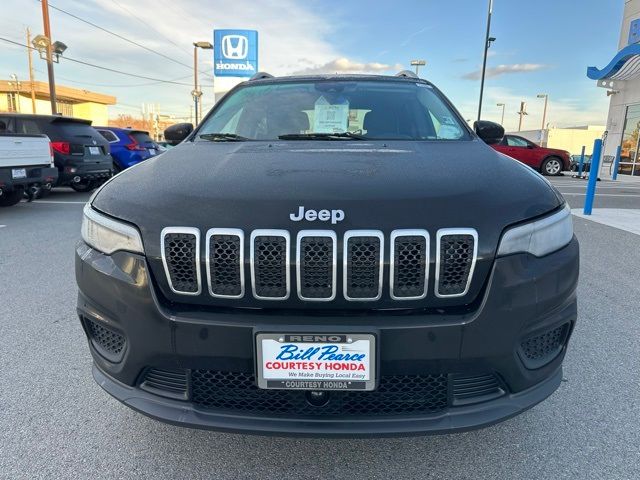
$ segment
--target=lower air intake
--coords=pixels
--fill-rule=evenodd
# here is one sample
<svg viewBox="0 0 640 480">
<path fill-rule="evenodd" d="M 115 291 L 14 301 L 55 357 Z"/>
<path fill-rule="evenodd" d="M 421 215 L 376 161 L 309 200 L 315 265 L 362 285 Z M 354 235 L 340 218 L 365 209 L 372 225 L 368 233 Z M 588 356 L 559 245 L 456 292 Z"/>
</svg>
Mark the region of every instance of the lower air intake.
<svg viewBox="0 0 640 480">
<path fill-rule="evenodd" d="M 556 357 L 562 349 L 567 339 L 569 330 L 570 323 L 565 324 L 538 335 L 530 337 L 521 343 L 519 351 L 521 357 L 528 368 L 538 368 L 548 363 Z"/>
<path fill-rule="evenodd" d="M 191 380 L 191 401 L 201 408 L 232 412 L 244 412 L 266 416 L 275 415 L 309 417 L 336 417 L 397 416 L 401 415 L 437 413 L 446 409 L 448 405 L 448 376 L 444 374 L 422 375 L 404 375 L 382 376 L 378 390 L 368 392 L 331 392 L 329 402 L 323 406 L 312 406 L 306 400 L 306 392 L 286 390 L 263 390 L 256 387 L 254 375 L 249 374 L 207 370 L 193 370 Z"/>
<path fill-rule="evenodd" d="M 454 374 L 451 376 L 452 382 L 453 405 L 463 405 L 490 400 L 501 396 L 505 394 L 505 390 L 497 377 L 493 374 L 465 375 Z"/>
<path fill-rule="evenodd" d="M 124 349 L 126 341 L 124 336 L 111 328 L 86 317 L 84 318 L 87 332 L 95 348 L 108 359 L 113 360 L 120 357 Z"/>
<path fill-rule="evenodd" d="M 175 399 L 186 400 L 188 392 L 188 375 L 186 370 L 182 369 L 170 369 L 148 368 L 144 374 L 140 384 L 140 388 L 155 394 Z"/>
</svg>

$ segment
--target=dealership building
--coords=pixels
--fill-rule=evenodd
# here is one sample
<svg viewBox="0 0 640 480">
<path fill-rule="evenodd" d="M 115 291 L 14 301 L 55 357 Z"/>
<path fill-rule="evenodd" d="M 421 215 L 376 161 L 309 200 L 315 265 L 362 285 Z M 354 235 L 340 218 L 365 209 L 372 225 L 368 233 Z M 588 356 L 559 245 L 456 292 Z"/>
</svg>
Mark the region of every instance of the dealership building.
<svg viewBox="0 0 640 480">
<path fill-rule="evenodd" d="M 606 89 L 610 99 L 610 105 L 607 122 L 604 146 L 604 160 L 601 172 L 605 176 L 610 172 L 611 162 L 615 157 L 617 148 L 621 146 L 620 174 L 640 176 L 640 9 L 640 0 L 625 0 L 624 14 L 617 52 L 612 52 L 609 63 L 602 67 L 589 67 L 586 74 L 591 80 L 596 80 L 599 87 Z"/>
</svg>

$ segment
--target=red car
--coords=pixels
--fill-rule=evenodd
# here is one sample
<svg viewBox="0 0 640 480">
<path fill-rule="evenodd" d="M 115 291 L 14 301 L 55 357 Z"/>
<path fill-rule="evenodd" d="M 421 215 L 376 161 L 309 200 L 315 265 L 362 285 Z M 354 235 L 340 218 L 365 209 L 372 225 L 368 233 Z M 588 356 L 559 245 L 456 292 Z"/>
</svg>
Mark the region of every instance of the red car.
<svg viewBox="0 0 640 480">
<path fill-rule="evenodd" d="M 522 137 L 514 135 L 505 135 L 501 142 L 496 144 L 491 145 L 494 149 L 519 161 L 535 169 L 544 175 L 554 176 L 570 169 L 570 153 L 563 150 L 540 147 L 532 142 Z"/>
</svg>

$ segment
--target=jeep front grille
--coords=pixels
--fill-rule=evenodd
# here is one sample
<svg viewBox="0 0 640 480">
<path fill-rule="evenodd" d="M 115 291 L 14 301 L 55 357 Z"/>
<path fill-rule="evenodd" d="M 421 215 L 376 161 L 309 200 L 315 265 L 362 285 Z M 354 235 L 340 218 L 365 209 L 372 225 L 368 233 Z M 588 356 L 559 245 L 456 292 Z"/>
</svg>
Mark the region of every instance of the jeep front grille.
<svg viewBox="0 0 640 480">
<path fill-rule="evenodd" d="M 233 229 L 211 229 L 207 232 L 206 241 L 206 255 L 208 284 L 210 294 L 215 297 L 230 298 L 241 298 L 244 294 L 244 235 L 241 230 Z"/>
<path fill-rule="evenodd" d="M 385 295 L 395 301 L 421 300 L 427 296 L 429 287 L 430 253 L 430 235 L 426 229 L 404 229 L 391 231 L 387 250 L 383 232 L 376 230 L 353 230 L 345 232 L 341 245 L 335 232 L 330 230 L 305 230 L 298 232 L 293 246 L 288 230 L 255 229 L 250 235 L 247 246 L 243 230 L 228 228 L 214 228 L 207 231 L 205 239 L 206 278 L 209 296 L 238 299 L 246 295 L 245 269 L 250 272 L 251 292 L 254 298 L 261 300 L 287 300 L 291 293 L 291 275 L 295 274 L 296 295 L 302 301 L 333 301 L 342 281 L 342 297 L 348 301 L 378 301 Z M 468 293 L 475 268 L 478 246 L 477 232 L 472 229 L 442 229 L 437 232 L 436 243 L 434 295 L 441 298 L 464 296 Z M 202 292 L 200 272 L 200 234 L 198 229 L 185 227 L 167 227 L 162 232 L 162 258 L 168 285 L 174 293 L 185 295 L 198 295 Z M 339 262 L 343 271 L 337 271 Z M 294 258 L 295 268 L 290 264 Z M 249 265 L 244 262 L 247 256 Z M 389 268 L 384 267 L 387 260 Z"/>
<path fill-rule="evenodd" d="M 334 299 L 336 294 L 337 246 L 337 238 L 335 232 L 322 230 L 299 231 L 297 238 L 296 260 L 297 274 L 297 291 L 300 299 L 311 301 L 330 301 Z"/>
<path fill-rule="evenodd" d="M 164 229 L 161 234 L 161 251 L 165 271 L 170 288 L 175 293 L 187 295 L 197 295 L 201 294 L 200 263 L 199 255 L 200 249 L 200 235 L 198 229 L 186 227 L 169 227 Z"/>
<path fill-rule="evenodd" d="M 287 300 L 290 293 L 290 274 L 289 270 L 290 258 L 290 236 L 288 232 L 283 230 L 254 230 L 251 236 L 251 253 L 250 257 L 253 294 L 255 298 L 267 300 Z"/>
<path fill-rule="evenodd" d="M 437 234 L 436 273 L 435 295 L 439 297 L 457 297 L 465 295 L 469 288 L 475 266 L 477 254 L 477 234 L 475 230 L 469 229 L 440 229 Z"/>
<path fill-rule="evenodd" d="M 383 232 L 363 230 L 361 231 L 350 231 L 346 233 L 344 238 L 343 273 L 343 294 L 346 299 L 354 301 L 371 301 L 380 299 L 382 294 L 384 239 Z"/>
<path fill-rule="evenodd" d="M 397 230 L 392 232 L 391 239 L 392 248 L 390 293 L 392 298 L 396 300 L 413 300 L 425 298 L 427 292 L 429 259 L 429 233 L 425 230 Z"/>
</svg>

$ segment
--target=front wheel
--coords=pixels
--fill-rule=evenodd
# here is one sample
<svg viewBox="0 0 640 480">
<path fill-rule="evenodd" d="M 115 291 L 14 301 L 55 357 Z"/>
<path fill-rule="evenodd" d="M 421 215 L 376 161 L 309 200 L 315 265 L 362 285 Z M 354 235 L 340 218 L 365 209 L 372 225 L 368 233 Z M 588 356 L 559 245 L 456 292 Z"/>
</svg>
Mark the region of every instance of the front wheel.
<svg viewBox="0 0 640 480">
<path fill-rule="evenodd" d="M 10 192 L 6 192 L 0 195 L 0 207 L 9 207 L 15 205 L 19 203 L 23 197 L 24 193 L 22 189 L 17 189 Z"/>
<path fill-rule="evenodd" d="M 557 157 L 550 157 L 545 159 L 541 166 L 541 174 L 549 176 L 556 176 L 560 174 L 562 170 L 562 161 Z"/>
</svg>

